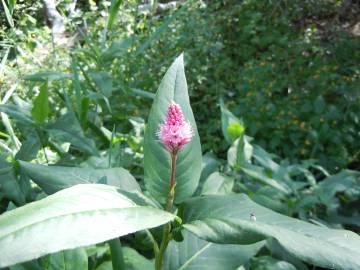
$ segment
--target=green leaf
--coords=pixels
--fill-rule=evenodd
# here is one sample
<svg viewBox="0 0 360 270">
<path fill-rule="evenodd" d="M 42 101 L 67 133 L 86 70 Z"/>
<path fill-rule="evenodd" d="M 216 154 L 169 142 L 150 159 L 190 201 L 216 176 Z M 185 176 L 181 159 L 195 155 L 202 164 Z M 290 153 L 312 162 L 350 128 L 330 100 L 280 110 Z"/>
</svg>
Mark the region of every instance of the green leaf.
<svg viewBox="0 0 360 270">
<path fill-rule="evenodd" d="M 331 205 L 333 198 L 334 200 L 336 192 L 345 192 L 355 187 L 360 187 L 360 172 L 348 170 L 344 170 L 336 174 L 328 177 L 321 181 L 317 187 L 316 186 L 315 192 L 320 200 L 324 205 Z"/>
<path fill-rule="evenodd" d="M 27 75 L 23 77 L 24 80 L 33 81 L 42 81 L 44 82 L 48 80 L 50 81 L 57 80 L 71 79 L 72 78 L 72 74 L 66 74 L 61 72 L 51 71 L 47 71 L 43 72 L 40 72 L 35 74 Z"/>
<path fill-rule="evenodd" d="M 24 206 L 0 215 L 0 267 L 4 267 L 40 257 L 47 254 L 97 243 L 141 230 L 159 226 L 174 219 L 174 215 L 155 208 L 139 206 L 135 205 L 132 201 L 117 192 L 115 187 L 97 184 L 75 186 L 61 191 L 42 200 L 28 204 Z"/>
<path fill-rule="evenodd" d="M 154 265 L 153 261 L 146 258 L 140 254 L 134 249 L 129 247 L 122 247 L 122 250 L 124 258 L 126 270 L 149 270 L 154 269 Z M 106 261 L 98 266 L 95 270 L 113 270 L 112 264 L 111 261 Z"/>
<path fill-rule="evenodd" d="M 221 164 L 214 154 L 210 152 L 209 152 L 204 155 L 203 154 L 202 163 L 202 169 L 201 174 L 200 181 L 205 181 L 208 177 L 209 175 L 218 170 L 218 169 Z"/>
<path fill-rule="evenodd" d="M 48 270 L 87 270 L 88 268 L 88 258 L 85 249 L 81 248 L 76 249 L 63 251 L 53 254 L 52 253 L 49 257 L 49 265 Z"/>
<path fill-rule="evenodd" d="M 87 118 L 88 113 L 90 105 L 90 98 L 86 97 L 83 97 L 81 100 L 80 110 L 79 117 L 81 125 L 84 126 L 86 125 L 88 119 Z"/>
<path fill-rule="evenodd" d="M 133 88 L 131 89 L 130 89 L 133 95 L 137 97 L 141 97 L 150 99 L 154 99 L 155 98 L 155 94 L 147 91 L 141 90 L 143 89 L 137 89 Z"/>
<path fill-rule="evenodd" d="M 94 81 L 96 85 L 99 89 L 102 94 L 106 97 L 112 96 L 111 95 L 113 90 L 112 83 L 112 79 L 109 73 L 105 72 L 94 72 L 89 74 L 90 76 Z"/>
<path fill-rule="evenodd" d="M 19 151 L 15 154 L 15 159 L 18 160 L 30 161 L 36 158 L 38 152 L 41 147 L 41 143 L 40 143 L 38 135 L 35 133 L 31 133 L 27 138 L 22 144 Z"/>
<path fill-rule="evenodd" d="M 194 135 L 192 139 L 178 154 L 177 160 L 175 202 L 179 203 L 193 194 L 198 184 L 201 170 L 201 162 L 202 156 L 199 136 L 197 130 L 195 121 L 189 101 L 187 86 L 184 70 L 183 55 L 180 55 L 173 63 L 166 73 L 156 94 L 150 113 L 144 139 L 144 159 L 145 183 L 148 191 L 161 202 L 165 202 L 170 186 L 170 154 L 160 142 L 157 136 L 159 125 L 163 122 L 166 115 L 169 104 L 174 101 L 180 105 L 183 111 L 185 119 L 191 123 L 193 129 Z"/>
<path fill-rule="evenodd" d="M 251 267 L 251 269 L 262 270 L 296 270 L 295 266 L 285 261 L 280 261 L 269 256 L 264 256 L 254 259 L 254 262 L 252 262 Z"/>
<path fill-rule="evenodd" d="M 11 12 L 10 11 L 6 4 L 5 0 L 1 0 L 2 2 L 3 7 L 5 14 L 7 20 L 11 28 L 15 27 L 14 26 L 14 23 Z"/>
<path fill-rule="evenodd" d="M 14 10 L 15 9 L 16 1 L 17 0 L 8 0 L 8 5 L 9 11 L 12 15 Z"/>
<path fill-rule="evenodd" d="M 107 261 L 102 263 L 95 269 L 98 270 L 113 270 L 112 263 L 111 261 Z"/>
<path fill-rule="evenodd" d="M 223 195 L 231 193 L 232 189 L 234 185 L 234 178 L 225 175 L 218 172 L 214 172 L 208 177 L 203 185 L 202 191 L 202 195 L 207 195 L 216 194 Z"/>
<path fill-rule="evenodd" d="M 214 195 L 203 197 L 194 198 L 185 203 L 181 211 L 183 214 L 184 227 L 195 234 L 199 237 L 211 242 L 229 244 L 248 244 L 267 239 L 273 239 L 278 242 L 280 246 L 290 254 L 299 259 L 318 266 L 326 268 L 347 269 L 360 269 L 360 237 L 352 231 L 331 229 L 314 225 L 303 221 L 279 214 L 257 204 L 252 201 L 244 194 L 236 194 L 232 195 Z M 256 221 L 251 215 L 255 215 Z"/>
<path fill-rule="evenodd" d="M 45 121 L 48 116 L 49 112 L 48 92 L 48 87 L 47 83 L 44 83 L 40 88 L 40 92 L 34 101 L 34 105 L 31 112 L 32 116 L 32 117 L 36 122 L 41 124 Z"/>
<path fill-rule="evenodd" d="M 13 118 L 20 123 L 27 125 L 31 125 L 35 123 L 32 120 L 29 112 L 23 108 L 19 106 L 12 104 L 3 104 L 5 105 L 0 105 L 0 111 L 7 114 L 8 115 Z"/>
<path fill-rule="evenodd" d="M 280 166 L 275 161 L 274 163 L 272 155 L 265 151 L 264 149 L 257 145 L 253 145 L 253 153 L 252 157 L 262 166 L 274 172 L 278 171 Z"/>
<path fill-rule="evenodd" d="M 128 50 L 131 46 L 133 43 L 133 37 L 130 38 L 118 40 L 113 42 L 109 48 L 102 52 L 101 57 L 100 56 L 101 61 L 105 62 L 114 60 L 115 58 L 119 58 L 126 54 Z"/>
<path fill-rule="evenodd" d="M 200 269 L 213 270 L 222 270 L 235 269 L 244 264 L 252 257 L 256 254 L 263 244 L 262 242 L 251 245 L 223 245 L 211 243 L 203 240 L 189 232 L 185 231 L 183 232 L 184 240 L 181 242 L 170 241 L 170 242 L 165 255 L 164 270 L 196 270 Z"/>
<path fill-rule="evenodd" d="M 262 167 L 250 164 L 245 164 L 240 168 L 243 172 L 254 180 L 255 180 L 270 186 L 284 193 L 285 194 L 290 194 L 291 190 L 290 189 L 287 185 L 268 176 L 265 171 Z"/>
<path fill-rule="evenodd" d="M 62 116 L 53 124 L 48 127 L 49 132 L 52 137 L 62 143 L 69 142 L 76 148 L 88 154 L 97 156 L 99 153 L 97 149 L 93 140 L 86 137 L 83 131 L 79 122 L 73 112 L 68 112 Z"/>
<path fill-rule="evenodd" d="M 20 264 L 19 264 L 9 267 L 10 270 L 44 270 L 44 268 L 40 266 L 40 264 L 35 260 Z"/>
<path fill-rule="evenodd" d="M 19 205 L 25 204 L 25 197 L 21 189 L 20 183 L 15 175 L 12 164 L 8 163 L 1 159 L 0 160 L 0 191 L 4 193 L 4 197 L 8 199 L 13 201 Z"/>
<path fill-rule="evenodd" d="M 123 254 L 126 267 L 126 270 L 137 270 L 154 269 L 154 262 L 146 258 L 140 254 L 134 249 L 127 247 L 123 247 Z"/>
<path fill-rule="evenodd" d="M 197 195 L 201 194 L 202 188 L 203 185 L 206 179 L 213 173 L 217 171 L 221 163 L 219 161 L 212 152 L 209 152 L 202 156 L 202 167 L 201 174 L 198 186 L 196 192 L 193 194 Z"/>
<path fill-rule="evenodd" d="M 81 86 L 80 82 L 79 75 L 76 58 L 74 57 L 71 63 L 71 70 L 74 75 L 73 74 L 73 78 L 72 83 L 76 99 L 77 110 L 78 114 L 79 115 L 81 116 L 82 111 L 81 107 L 82 103 L 81 92 Z M 83 97 L 86 98 L 88 97 Z M 80 118 L 81 120 L 81 117 Z"/>
<path fill-rule="evenodd" d="M 245 136 L 246 135 L 241 135 L 239 138 L 234 141 L 232 145 L 229 149 L 227 154 L 227 158 L 228 162 L 231 167 L 240 167 L 251 162 L 251 158 L 253 153 L 253 148 L 251 144 L 249 142 L 249 137 Z"/>
<path fill-rule="evenodd" d="M 140 191 L 139 185 L 134 177 L 126 170 L 122 168 L 97 169 L 72 167 L 52 166 L 37 165 L 22 161 L 19 161 L 21 171 L 26 174 L 48 194 L 51 194 L 74 185 L 81 184 L 100 183 L 115 186 L 123 190 L 132 191 Z"/>
<path fill-rule="evenodd" d="M 122 4 L 123 0 L 112 0 L 109 12 L 107 24 L 107 29 L 110 30 L 112 29 L 113 24 L 115 20 L 121 4 Z"/>
</svg>

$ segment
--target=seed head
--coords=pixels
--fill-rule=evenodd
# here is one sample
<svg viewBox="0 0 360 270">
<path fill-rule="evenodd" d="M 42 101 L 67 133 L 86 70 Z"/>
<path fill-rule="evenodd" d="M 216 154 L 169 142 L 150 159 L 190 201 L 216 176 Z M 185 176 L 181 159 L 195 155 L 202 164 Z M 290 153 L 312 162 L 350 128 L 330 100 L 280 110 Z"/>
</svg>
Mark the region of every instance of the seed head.
<svg viewBox="0 0 360 270">
<path fill-rule="evenodd" d="M 184 145 L 190 142 L 193 135 L 191 124 L 189 122 L 185 121 L 181 107 L 175 102 L 171 102 L 169 105 L 166 117 L 163 123 L 159 125 L 158 137 L 169 152 L 176 154 Z"/>
</svg>

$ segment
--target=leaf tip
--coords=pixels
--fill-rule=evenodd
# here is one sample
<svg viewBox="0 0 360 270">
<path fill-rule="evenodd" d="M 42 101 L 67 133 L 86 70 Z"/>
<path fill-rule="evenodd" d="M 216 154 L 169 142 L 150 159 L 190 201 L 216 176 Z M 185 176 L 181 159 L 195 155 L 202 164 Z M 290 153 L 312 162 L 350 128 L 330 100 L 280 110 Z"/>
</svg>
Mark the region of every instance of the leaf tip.
<svg viewBox="0 0 360 270">
<path fill-rule="evenodd" d="M 182 64 L 183 66 L 184 60 L 184 52 L 183 52 L 176 58 L 175 62 L 179 63 L 177 64 Z"/>
</svg>

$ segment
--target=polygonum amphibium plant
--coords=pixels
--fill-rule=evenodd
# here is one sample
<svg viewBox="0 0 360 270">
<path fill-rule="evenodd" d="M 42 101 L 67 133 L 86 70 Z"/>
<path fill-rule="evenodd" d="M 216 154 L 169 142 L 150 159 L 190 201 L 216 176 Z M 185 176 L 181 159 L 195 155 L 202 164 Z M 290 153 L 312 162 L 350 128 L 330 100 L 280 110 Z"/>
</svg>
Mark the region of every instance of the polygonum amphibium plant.
<svg viewBox="0 0 360 270">
<path fill-rule="evenodd" d="M 76 270 L 97 270 L 103 266 L 88 266 L 88 257 L 83 247 L 107 241 L 111 255 L 112 266 L 114 270 L 131 269 L 157 270 L 236 269 L 243 266 L 262 249 L 261 254 L 281 254 L 283 260 L 289 260 L 288 269 L 296 269 L 289 263 L 294 261 L 304 269 L 308 268 L 303 262 L 325 268 L 356 270 L 360 269 L 360 237 L 352 231 L 327 228 L 280 214 L 252 201 L 247 195 L 233 192 L 231 183 L 243 179 L 238 170 L 250 171 L 260 167 L 252 164 L 251 155 L 246 159 L 236 158 L 225 166 L 229 176 L 212 168 L 212 173 L 199 184 L 202 161 L 200 142 L 188 95 L 182 56 L 179 56 L 165 74 L 155 97 L 146 128 L 144 143 L 144 179 L 146 190 L 152 198 L 146 196 L 135 178 L 123 168 L 96 169 L 77 167 L 45 166 L 17 160 L 17 171 L 9 167 L 1 170 L 16 184 L 15 172 L 21 171 L 22 180 L 30 178 L 49 196 L 0 215 L 0 268 L 6 267 L 32 260 L 31 268 L 45 269 L 54 262 L 63 261 L 66 265 L 74 263 Z M 123 238 L 126 248 L 121 247 L 119 237 L 145 230 L 152 244 L 154 261 L 149 260 L 132 250 L 124 261 L 122 254 L 130 250 L 133 242 Z M 284 188 L 290 180 L 281 182 L 265 174 L 265 170 L 258 170 L 252 177 L 260 177 L 272 194 L 291 195 L 293 186 Z M 245 136 L 240 131 L 239 137 L 231 141 L 231 157 L 244 155 Z M 149 230 L 156 227 L 162 228 L 162 235 L 158 236 Z M 180 231 L 184 237 L 181 243 L 173 240 Z M 72 262 L 65 262 L 66 258 L 71 258 Z M 193 196 L 196 189 L 199 196 Z M 239 183 L 239 187 L 243 187 L 245 183 Z M 252 185 L 248 190 L 252 190 L 256 185 Z M 204 168 L 212 163 L 208 161 Z M 89 184 L 83 184 L 85 178 Z M 108 184 L 102 184 L 105 178 Z M 42 260 L 43 255 L 50 255 Z M 272 167 L 279 166 L 273 162 Z M 226 125 L 223 130 L 229 130 Z"/>
<path fill-rule="evenodd" d="M 166 210 L 171 211 L 173 204 L 175 192 L 175 187 L 176 181 L 175 177 L 176 173 L 176 161 L 178 152 L 182 149 L 184 145 L 188 144 L 193 136 L 192 128 L 190 123 L 185 120 L 182 110 L 179 104 L 178 104 L 173 101 L 172 100 L 168 107 L 166 116 L 163 123 L 159 124 L 159 130 L 157 134 L 161 142 L 169 153 L 171 157 L 171 162 L 170 185 L 167 202 L 166 203 Z M 163 240 L 161 244 L 160 249 L 156 257 L 155 264 L 155 270 L 162 270 L 162 264 L 163 256 L 171 236 L 170 233 L 171 228 L 171 224 L 169 224 L 164 227 L 163 236 Z"/>
</svg>

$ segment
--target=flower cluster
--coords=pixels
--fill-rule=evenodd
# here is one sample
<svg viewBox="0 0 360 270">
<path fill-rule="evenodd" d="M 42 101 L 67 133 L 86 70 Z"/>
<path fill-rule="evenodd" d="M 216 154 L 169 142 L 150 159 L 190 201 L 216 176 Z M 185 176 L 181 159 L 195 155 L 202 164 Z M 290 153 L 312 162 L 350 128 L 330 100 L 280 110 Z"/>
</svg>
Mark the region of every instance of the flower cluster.
<svg viewBox="0 0 360 270">
<path fill-rule="evenodd" d="M 164 123 L 160 124 L 159 127 L 158 136 L 161 141 L 169 152 L 176 154 L 185 144 L 189 143 L 193 135 L 191 124 L 189 122 L 185 121 L 181 107 L 175 102 L 171 102 L 168 108 L 167 114 Z"/>
</svg>

